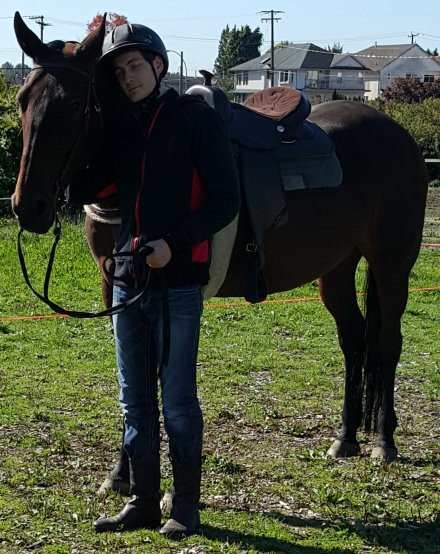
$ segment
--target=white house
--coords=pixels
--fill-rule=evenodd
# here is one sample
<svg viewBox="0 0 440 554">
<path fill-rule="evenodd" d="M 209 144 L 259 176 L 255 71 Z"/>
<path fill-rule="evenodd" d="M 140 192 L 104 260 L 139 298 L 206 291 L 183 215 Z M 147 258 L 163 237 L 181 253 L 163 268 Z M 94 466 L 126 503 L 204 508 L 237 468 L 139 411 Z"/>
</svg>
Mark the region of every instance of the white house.
<svg viewBox="0 0 440 554">
<path fill-rule="evenodd" d="M 318 100 L 323 101 L 331 99 L 335 94 L 349 99 L 358 98 L 371 100 L 378 97 L 383 89 L 390 85 L 396 77 L 416 76 L 425 81 L 440 78 L 440 63 L 430 56 L 416 44 L 407 45 L 374 46 L 354 54 L 335 54 L 311 43 L 306 44 L 294 44 L 274 50 L 274 86 L 290 86 L 299 90 L 310 100 Z M 271 55 L 268 53 L 231 68 L 235 80 L 234 93 L 236 101 L 242 101 L 252 93 L 270 86 L 271 66 Z"/>
<path fill-rule="evenodd" d="M 417 77 L 423 82 L 430 82 L 440 78 L 440 64 L 435 57 L 430 57 L 418 44 L 406 44 L 402 45 L 376 45 L 356 53 L 352 56 L 361 63 L 365 68 L 365 98 L 369 100 L 378 97 L 385 88 L 391 85 L 396 78 Z"/>
</svg>

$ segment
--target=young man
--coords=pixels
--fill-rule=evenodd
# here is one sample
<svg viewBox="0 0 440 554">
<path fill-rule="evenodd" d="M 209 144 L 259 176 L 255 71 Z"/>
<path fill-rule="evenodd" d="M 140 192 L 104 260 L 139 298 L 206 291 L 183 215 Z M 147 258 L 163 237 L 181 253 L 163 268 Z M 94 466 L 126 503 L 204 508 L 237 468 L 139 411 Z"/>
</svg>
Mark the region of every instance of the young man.
<svg viewBox="0 0 440 554">
<path fill-rule="evenodd" d="M 148 279 L 148 292 L 141 300 L 114 317 L 114 324 L 120 387 L 120 400 L 125 420 L 124 446 L 129 458 L 131 499 L 117 516 L 99 518 L 94 524 L 97 532 L 140 528 L 159 528 L 161 523 L 160 494 L 158 379 L 161 386 L 164 424 L 168 437 L 175 492 L 170 520 L 159 530 L 162 535 L 178 538 L 196 531 L 200 523 L 198 505 L 200 494 L 203 420 L 197 395 L 196 364 L 202 303 L 202 288 L 209 280 L 209 239 L 232 220 L 239 209 L 239 189 L 229 142 L 216 113 L 201 100 L 190 96 L 179 96 L 174 89 L 165 90 L 161 82 L 168 69 L 168 56 L 163 42 L 155 32 L 142 25 L 129 24 L 116 27 L 106 38 L 100 63 L 104 73 L 114 79 L 134 109 L 120 123 L 102 172 L 112 176 L 116 185 L 122 220 L 115 255 L 116 262 L 114 304 L 134 298 Z M 115 191 L 114 186 L 104 187 L 107 181 L 92 168 L 75 179 L 70 188 L 71 198 L 84 202 L 86 194 L 90 201 L 96 198 L 91 191 L 101 187 L 98 198 Z M 137 254 L 144 245 L 154 250 L 140 262 Z"/>
</svg>

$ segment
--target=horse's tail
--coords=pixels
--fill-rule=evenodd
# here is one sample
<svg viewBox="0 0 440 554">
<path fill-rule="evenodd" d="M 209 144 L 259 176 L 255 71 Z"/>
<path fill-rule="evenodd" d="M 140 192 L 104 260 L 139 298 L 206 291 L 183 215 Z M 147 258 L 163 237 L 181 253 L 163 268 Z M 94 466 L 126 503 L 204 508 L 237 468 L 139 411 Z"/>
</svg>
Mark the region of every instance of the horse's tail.
<svg viewBox="0 0 440 554">
<path fill-rule="evenodd" d="M 383 377 L 381 367 L 378 343 L 378 337 L 381 325 L 381 313 L 376 282 L 371 268 L 367 266 L 365 285 L 364 289 L 365 295 L 364 309 L 365 313 L 365 346 L 364 365 L 363 388 L 364 393 L 363 424 L 366 432 L 371 431 L 372 423 L 375 432 L 377 429 L 377 417 L 382 398 L 383 388 Z"/>
</svg>

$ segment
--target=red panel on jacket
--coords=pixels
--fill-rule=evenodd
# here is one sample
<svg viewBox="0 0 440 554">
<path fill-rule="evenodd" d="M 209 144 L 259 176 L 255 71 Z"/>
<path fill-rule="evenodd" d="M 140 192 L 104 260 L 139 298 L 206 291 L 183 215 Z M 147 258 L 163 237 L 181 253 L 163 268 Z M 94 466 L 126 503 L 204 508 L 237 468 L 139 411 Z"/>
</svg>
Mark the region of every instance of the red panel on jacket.
<svg viewBox="0 0 440 554">
<path fill-rule="evenodd" d="M 196 211 L 202 204 L 206 196 L 204 188 L 200 178 L 199 172 L 194 168 L 192 181 L 191 204 L 191 212 Z M 192 261 L 197 262 L 204 263 L 208 261 L 209 251 L 209 245 L 207 240 L 206 240 L 192 248 Z"/>
</svg>

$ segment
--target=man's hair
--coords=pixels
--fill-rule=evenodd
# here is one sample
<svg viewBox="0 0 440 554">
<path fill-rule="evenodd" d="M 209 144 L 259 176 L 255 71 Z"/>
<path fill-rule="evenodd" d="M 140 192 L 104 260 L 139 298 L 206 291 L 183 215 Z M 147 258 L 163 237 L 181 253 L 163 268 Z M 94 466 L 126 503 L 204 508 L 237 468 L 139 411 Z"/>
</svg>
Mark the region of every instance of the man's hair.
<svg viewBox="0 0 440 554">
<path fill-rule="evenodd" d="M 140 49 L 140 51 L 145 60 L 150 61 L 148 62 L 153 62 L 156 57 L 157 56 L 161 57 L 159 55 L 153 52 L 146 50 Z"/>
</svg>

